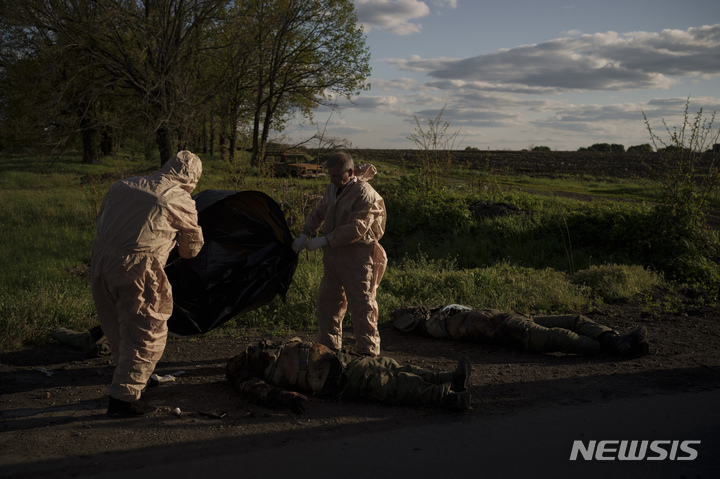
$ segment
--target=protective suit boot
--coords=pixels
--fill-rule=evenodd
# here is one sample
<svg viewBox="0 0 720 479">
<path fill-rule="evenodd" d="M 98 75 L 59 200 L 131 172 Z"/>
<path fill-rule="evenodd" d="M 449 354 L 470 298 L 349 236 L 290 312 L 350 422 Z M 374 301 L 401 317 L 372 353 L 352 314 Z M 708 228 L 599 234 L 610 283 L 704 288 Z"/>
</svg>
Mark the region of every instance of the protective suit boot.
<svg viewBox="0 0 720 479">
<path fill-rule="evenodd" d="M 157 408 L 141 398 L 135 401 L 123 401 L 110 396 L 107 415 L 111 417 L 133 417 L 142 416 L 157 412 Z"/>
<path fill-rule="evenodd" d="M 463 391 L 461 392 L 450 392 L 447 397 L 447 405 L 449 408 L 456 409 L 462 411 L 467 411 L 470 409 L 471 395 L 469 391 Z"/>
<path fill-rule="evenodd" d="M 469 390 L 469 381 L 472 370 L 472 366 L 469 358 L 465 355 L 463 355 L 458 362 L 458 364 L 453 374 L 451 390 L 455 392 L 461 392 Z"/>
<path fill-rule="evenodd" d="M 633 356 L 639 357 L 648 354 L 649 350 L 649 345 L 647 341 L 647 329 L 643 326 L 631 332 L 623 335 L 613 332 L 608 332 L 601 334 L 598 338 L 603 352 L 610 355 Z"/>
</svg>

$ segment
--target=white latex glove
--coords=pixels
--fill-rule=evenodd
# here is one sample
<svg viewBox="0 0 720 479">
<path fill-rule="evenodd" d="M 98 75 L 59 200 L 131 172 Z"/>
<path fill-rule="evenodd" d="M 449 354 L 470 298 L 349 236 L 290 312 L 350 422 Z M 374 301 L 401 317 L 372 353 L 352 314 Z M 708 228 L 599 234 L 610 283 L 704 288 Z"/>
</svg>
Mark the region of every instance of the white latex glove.
<svg viewBox="0 0 720 479">
<path fill-rule="evenodd" d="M 307 244 L 307 248 L 309 251 L 313 251 L 323 247 L 327 246 L 328 242 L 325 236 L 320 236 L 322 237 L 318 237 L 310 239 Z"/>
<path fill-rule="evenodd" d="M 304 234 L 302 234 L 292 242 L 292 249 L 293 249 L 295 253 L 299 254 L 303 249 L 307 247 L 307 245 L 308 237 Z"/>
</svg>

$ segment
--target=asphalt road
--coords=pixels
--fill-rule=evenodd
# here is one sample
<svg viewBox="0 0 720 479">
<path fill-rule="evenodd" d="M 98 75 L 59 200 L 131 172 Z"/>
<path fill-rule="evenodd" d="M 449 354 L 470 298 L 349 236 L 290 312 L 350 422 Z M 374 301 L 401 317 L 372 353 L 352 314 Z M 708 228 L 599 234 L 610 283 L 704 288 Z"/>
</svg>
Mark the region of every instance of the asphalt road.
<svg viewBox="0 0 720 479">
<path fill-rule="evenodd" d="M 280 477 L 313 478 L 442 478 L 451 477 L 512 479 L 521 477 L 590 479 L 653 478 L 713 479 L 720 477 L 720 389 L 704 392 L 680 393 L 583 405 L 548 408 L 472 420 L 455 417 L 452 422 L 401 428 L 389 432 L 336 436 L 313 442 L 290 442 L 279 447 L 243 452 L 241 445 L 228 441 L 221 444 L 190 444 L 163 449 L 123 452 L 121 460 L 111 456 L 87 458 L 95 467 L 77 473 L 82 478 L 152 479 L 163 478 L 276 478 Z M 574 441 L 582 441 L 586 448 L 593 441 L 623 441 L 667 441 L 648 448 L 644 459 L 631 461 L 584 459 L 570 460 Z M 617 458 L 618 442 L 607 443 L 600 457 Z M 37 478 L 52 471 L 52 463 L 37 464 Z M 686 444 L 680 448 L 681 441 L 701 441 Z M 33 475 L 32 465 L 24 474 Z M 695 455 L 695 460 L 680 460 Z M 678 445 L 673 453 L 673 441 Z"/>
</svg>

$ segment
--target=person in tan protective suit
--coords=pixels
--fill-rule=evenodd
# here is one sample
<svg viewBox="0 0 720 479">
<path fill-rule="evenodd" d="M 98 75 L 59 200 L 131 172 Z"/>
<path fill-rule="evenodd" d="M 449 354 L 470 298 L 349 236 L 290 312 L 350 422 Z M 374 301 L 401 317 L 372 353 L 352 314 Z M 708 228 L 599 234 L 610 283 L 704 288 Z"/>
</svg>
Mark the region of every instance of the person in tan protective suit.
<svg viewBox="0 0 720 479">
<path fill-rule="evenodd" d="M 298 337 L 286 342 L 261 341 L 256 346 L 249 346 L 240 354 L 230 359 L 226 367 L 226 377 L 235 390 L 252 403 L 267 407 L 285 407 L 298 414 L 304 412 L 305 394 L 310 393 L 320 397 L 329 397 L 379 401 L 386 404 L 426 407 L 436 407 L 468 410 L 470 406 L 469 380 L 472 368 L 469 360 L 465 355 L 460 359 L 455 370 L 450 372 L 438 372 L 410 365 L 400 366 L 395 360 L 385 357 L 371 357 L 350 353 L 344 350 L 336 352 L 318 342 L 304 342 Z"/>
<path fill-rule="evenodd" d="M 452 304 L 440 308 L 430 309 L 420 306 L 399 309 L 393 312 L 394 328 L 404 332 L 414 332 L 440 339 L 449 339 L 500 345 L 533 352 L 549 353 L 558 352 L 574 354 L 593 355 L 602 354 L 635 357 L 645 356 L 649 351 L 646 328 L 642 327 L 626 334 L 620 334 L 609 327 L 595 322 L 584 316 L 576 314 L 560 315 L 537 315 L 532 317 L 513 312 L 507 313 L 492 309 L 473 309 L 462 305 Z"/>
<path fill-rule="evenodd" d="M 341 151 L 330 156 L 326 164 L 331 183 L 326 189 L 324 195 L 315 205 L 306 220 L 301 234 L 293 243 L 293 248 L 297 254 L 305 248 L 311 251 L 324 247 L 324 274 L 319 289 L 316 305 L 319 329 L 318 342 L 332 349 L 339 350 L 342 346 L 342 322 L 349 305 L 356 342 L 356 353 L 373 356 L 380 355 L 380 337 L 377 326 L 379 313 L 376 298 L 376 291 L 386 268 L 387 256 L 379 241 L 384 234 L 387 216 L 383 199 L 367 182 L 378 172 L 373 165 L 362 165 L 355 170 L 351 156 Z M 322 236 L 307 240 L 324 224 Z"/>
<path fill-rule="evenodd" d="M 173 309 L 172 289 L 163 268 L 171 251 L 177 243 L 179 256 L 186 258 L 194 257 L 199 253 L 204 243 L 195 204 L 190 195 L 199 180 L 202 170 L 201 160 L 190 151 L 180 151 L 153 176 L 134 177 L 118 181 L 111 186 L 101 205 L 97 220 L 97 237 L 93 243 L 91 264 L 92 292 L 102 329 L 107 338 L 116 366 L 109 392 L 108 416 L 141 415 L 156 411 L 154 407 L 140 397 L 165 348 L 168 331 L 167 324 Z"/>
</svg>

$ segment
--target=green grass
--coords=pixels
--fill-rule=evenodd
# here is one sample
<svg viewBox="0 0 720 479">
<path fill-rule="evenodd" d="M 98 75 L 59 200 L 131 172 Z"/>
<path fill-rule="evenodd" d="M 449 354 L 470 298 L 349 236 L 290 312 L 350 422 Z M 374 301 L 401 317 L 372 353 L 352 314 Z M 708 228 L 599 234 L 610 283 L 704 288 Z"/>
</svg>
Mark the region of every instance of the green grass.
<svg viewBox="0 0 720 479">
<path fill-rule="evenodd" d="M 16 181 L 0 190 L 0 222 L 3 226 L 3 234 L 0 240 L 0 263 L 4 272 L 0 277 L 0 345 L 17 344 L 28 340 L 39 341 L 48 330 L 58 326 L 81 327 L 91 323 L 95 314 L 87 281 L 71 273 L 72 269 L 89 263 L 90 245 L 94 235 L 94 215 L 90 204 L 79 187 L 68 187 L 67 178 L 60 178 L 59 174 L 47 175 L 34 174 L 36 181 L 32 182 L 30 176 L 16 171 L 2 177 L 2 183 L 9 183 L 8 176 L 15 177 Z"/>
<path fill-rule="evenodd" d="M 532 313 L 588 308 L 601 302 L 633 297 L 671 280 L 683 282 L 683 278 L 673 277 L 673 271 L 687 269 L 696 278 L 710 278 L 718 270 L 713 251 L 718 238 L 706 232 L 693 237 L 682 236 L 685 246 L 679 247 L 672 226 L 663 226 L 669 232 L 658 241 L 651 205 L 659 186 L 650 182 L 584 178 L 573 181 L 485 176 L 480 183 L 476 177 L 458 177 L 426 192 L 422 179 L 397 166 L 375 161 L 379 173 L 372 183 L 385 199 L 389 215 L 386 235 L 382 242 L 389 254 L 389 265 L 378 294 L 382 322 L 388 322 L 393 309 L 415 304 L 437 306 L 454 302 L 475 306 Z M 100 165 L 82 165 L 78 153 L 51 159 L 28 156 L 0 155 L 0 223 L 4 226 L 0 246 L 0 351 L 49 340 L 49 333 L 59 326 L 82 331 L 97 323 L 88 277 L 91 243 L 95 235 L 95 214 L 104 194 L 114 179 L 157 169 L 156 161 L 139 154 L 105 158 Z M 265 169 L 249 168 L 245 157 L 233 163 L 204 157 L 204 171 L 196 192 L 206 189 L 240 189 L 264 191 L 282 206 L 293 234 L 298 235 L 309 208 L 326 187 L 327 179 L 303 180 L 271 178 Z M 303 253 L 285 302 L 279 298 L 264 307 L 233 319 L 224 329 L 263 328 L 275 333 L 315 327 L 315 299 L 322 272 L 322 253 Z M 577 193 L 629 196 L 634 202 L 608 200 L 585 202 L 527 192 L 533 189 L 569 189 Z M 475 217 L 471 206 L 480 201 L 505 202 L 517 206 L 523 214 L 491 218 Z M 660 250 L 662 258 L 652 255 Z"/>
<path fill-rule="evenodd" d="M 541 192 L 545 191 L 554 193 L 561 192 L 595 196 L 599 198 L 614 198 L 627 200 L 658 201 L 662 193 L 662 189 L 656 181 L 637 179 L 598 178 L 588 176 L 572 178 L 535 178 L 524 176 L 518 177 L 503 177 L 497 178 L 497 182 L 501 185 L 508 187 L 526 188 L 531 191 Z"/>
</svg>

